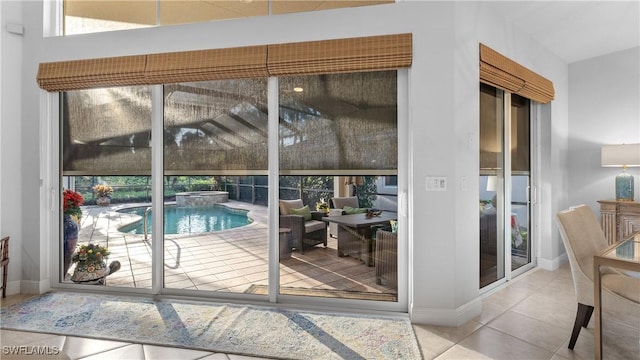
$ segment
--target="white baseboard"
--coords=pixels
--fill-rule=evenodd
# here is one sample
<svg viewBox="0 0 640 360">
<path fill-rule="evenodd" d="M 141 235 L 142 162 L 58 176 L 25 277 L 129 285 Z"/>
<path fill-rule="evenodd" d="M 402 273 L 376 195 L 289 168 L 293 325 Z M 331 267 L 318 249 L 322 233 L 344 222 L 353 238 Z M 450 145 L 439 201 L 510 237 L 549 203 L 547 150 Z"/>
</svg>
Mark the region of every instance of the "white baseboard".
<svg viewBox="0 0 640 360">
<path fill-rule="evenodd" d="M 410 311 L 411 322 L 417 324 L 423 324 L 439 326 L 456 327 L 460 326 L 466 323 L 481 314 L 482 308 L 482 303 L 480 298 L 477 298 L 455 309 L 429 308 L 420 309 L 420 308 L 413 307 Z"/>
<path fill-rule="evenodd" d="M 563 264 L 568 261 L 568 257 L 566 253 L 565 253 L 560 256 L 555 258 L 555 259 L 550 260 L 542 258 L 537 258 L 537 266 L 545 270 L 552 271 L 556 270 L 557 269 Z"/>
<path fill-rule="evenodd" d="M 7 284 L 6 294 L 9 295 L 13 295 L 20 294 L 21 292 L 21 284 L 19 280 L 15 281 L 8 281 Z"/>
<path fill-rule="evenodd" d="M 40 281 L 23 281 L 20 283 L 20 287 L 17 293 L 26 294 L 42 294 L 48 292 L 51 288 L 49 279 L 45 279 Z"/>
</svg>

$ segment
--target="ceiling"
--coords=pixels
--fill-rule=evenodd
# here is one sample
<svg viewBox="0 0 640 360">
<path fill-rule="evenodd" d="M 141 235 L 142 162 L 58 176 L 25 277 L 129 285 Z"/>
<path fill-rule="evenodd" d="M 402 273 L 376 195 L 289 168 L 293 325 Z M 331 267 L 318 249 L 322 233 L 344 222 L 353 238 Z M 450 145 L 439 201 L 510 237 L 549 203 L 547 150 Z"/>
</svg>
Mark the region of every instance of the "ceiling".
<svg viewBox="0 0 640 360">
<path fill-rule="evenodd" d="M 614 1 L 535 1 L 505 0 L 503 1 L 483 1 L 482 3 L 520 28 L 568 63 L 574 62 L 634 47 L 640 46 L 640 0 Z M 265 15 L 269 12 L 267 0 L 194 0 L 188 1 L 160 0 L 161 15 L 160 22 L 164 24 L 172 24 Z M 129 23 L 152 25 L 156 23 L 156 1 L 134 1 L 123 7 L 121 1 L 89 0 L 65 0 L 65 14 L 77 17 L 122 21 Z M 271 0 L 272 6 L 271 13 L 276 14 L 389 3 L 395 0 Z"/>
<path fill-rule="evenodd" d="M 640 46 L 640 0 L 632 1 L 494 1 L 485 3 L 490 8 L 512 22 L 518 27 L 568 63 L 579 61 L 634 47 Z"/>
</svg>

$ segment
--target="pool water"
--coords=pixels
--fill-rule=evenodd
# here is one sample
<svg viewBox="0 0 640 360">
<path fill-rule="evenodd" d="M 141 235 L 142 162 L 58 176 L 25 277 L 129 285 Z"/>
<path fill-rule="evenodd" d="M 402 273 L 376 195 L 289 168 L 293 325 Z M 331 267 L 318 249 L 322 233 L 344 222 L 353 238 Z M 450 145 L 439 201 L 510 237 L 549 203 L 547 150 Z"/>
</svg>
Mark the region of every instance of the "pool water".
<svg viewBox="0 0 640 360">
<path fill-rule="evenodd" d="M 253 221 L 247 217 L 247 211 L 230 209 L 223 206 L 216 205 L 207 207 L 187 207 L 165 206 L 164 211 L 164 234 L 191 234 L 202 233 L 225 230 L 244 226 L 249 224 Z M 123 227 L 118 230 L 121 232 L 136 234 L 144 234 L 144 221 L 142 218 L 140 221 Z M 121 210 L 120 212 L 135 214 L 144 217 L 146 207 L 138 207 L 134 208 Z M 152 215 L 150 211 L 148 218 L 148 233 L 152 234 Z"/>
</svg>

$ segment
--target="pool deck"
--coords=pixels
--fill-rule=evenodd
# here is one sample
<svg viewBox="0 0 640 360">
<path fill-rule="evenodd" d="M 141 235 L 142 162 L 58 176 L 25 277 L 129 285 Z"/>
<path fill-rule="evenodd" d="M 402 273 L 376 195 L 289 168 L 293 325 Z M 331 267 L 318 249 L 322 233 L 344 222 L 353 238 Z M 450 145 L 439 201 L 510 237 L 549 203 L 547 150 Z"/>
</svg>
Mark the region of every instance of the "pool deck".
<svg viewBox="0 0 640 360">
<path fill-rule="evenodd" d="M 268 281 L 267 239 L 268 227 L 267 208 L 240 202 L 230 201 L 222 205 L 246 210 L 253 223 L 244 227 L 196 235 L 165 235 L 165 288 L 202 290 L 243 293 L 252 291 L 257 286 L 266 286 Z M 329 236 L 327 249 L 320 245 L 301 254 L 295 250 L 290 258 L 281 260 L 280 277 L 281 288 L 308 289 L 320 294 L 319 290 L 336 290 L 359 294 L 365 299 L 368 294 L 397 294 L 396 290 L 375 283 L 375 267 L 368 267 L 355 258 L 337 256 L 337 240 Z M 152 236 L 145 240 L 144 235 L 123 233 L 117 229 L 134 220 L 131 215 L 116 212 L 124 207 L 145 206 L 149 204 L 119 204 L 107 207 L 93 206 L 84 206 L 78 245 L 90 242 L 108 246 L 111 253 L 108 262 L 118 260 L 121 264 L 121 269 L 108 277 L 107 285 L 132 288 L 151 288 L 151 248 Z M 69 272 L 73 273 L 73 265 Z"/>
</svg>

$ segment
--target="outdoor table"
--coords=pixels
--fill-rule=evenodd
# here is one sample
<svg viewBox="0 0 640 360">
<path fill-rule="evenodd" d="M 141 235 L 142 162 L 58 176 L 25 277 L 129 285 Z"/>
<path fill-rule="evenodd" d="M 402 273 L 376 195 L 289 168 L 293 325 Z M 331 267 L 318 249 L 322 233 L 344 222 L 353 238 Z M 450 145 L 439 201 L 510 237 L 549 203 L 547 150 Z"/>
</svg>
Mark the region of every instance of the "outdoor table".
<svg viewBox="0 0 640 360">
<path fill-rule="evenodd" d="M 379 215 L 367 218 L 365 213 L 354 214 L 331 217 L 324 217 L 322 220 L 328 223 L 335 223 L 338 225 L 337 244 L 338 256 L 350 256 L 361 260 L 369 266 L 374 266 L 375 250 L 375 245 L 371 237 L 371 226 L 381 224 L 389 223 L 390 220 L 397 220 L 397 213 L 388 211 L 384 211 Z"/>
</svg>

